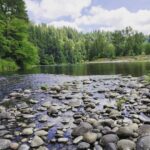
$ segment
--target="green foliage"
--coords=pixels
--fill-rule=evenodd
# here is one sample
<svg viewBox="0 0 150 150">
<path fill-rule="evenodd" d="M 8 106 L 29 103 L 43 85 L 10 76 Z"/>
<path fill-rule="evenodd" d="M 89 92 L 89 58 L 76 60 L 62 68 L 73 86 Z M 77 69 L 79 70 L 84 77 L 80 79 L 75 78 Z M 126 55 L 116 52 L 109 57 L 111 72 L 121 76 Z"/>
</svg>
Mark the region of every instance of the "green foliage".
<svg viewBox="0 0 150 150">
<path fill-rule="evenodd" d="M 149 55 L 150 55 L 150 43 L 148 42 L 144 42 L 146 43 L 143 43 L 142 47 L 144 54 Z"/>
<path fill-rule="evenodd" d="M 18 69 L 18 67 L 14 61 L 12 60 L 4 60 L 0 59 L 0 72 L 7 71 L 14 71 Z"/>
<path fill-rule="evenodd" d="M 0 0 L 0 58 L 4 60 L 10 59 L 21 68 L 30 67 L 33 65 L 38 64 L 38 55 L 37 48 L 30 42 L 29 41 L 29 33 L 28 35 L 29 25 L 28 18 L 25 9 L 25 5 L 23 0 Z"/>
<path fill-rule="evenodd" d="M 117 109 L 120 110 L 122 109 L 124 102 L 125 104 L 127 100 L 124 98 L 120 98 L 122 99 L 118 99 L 116 102 Z"/>
</svg>

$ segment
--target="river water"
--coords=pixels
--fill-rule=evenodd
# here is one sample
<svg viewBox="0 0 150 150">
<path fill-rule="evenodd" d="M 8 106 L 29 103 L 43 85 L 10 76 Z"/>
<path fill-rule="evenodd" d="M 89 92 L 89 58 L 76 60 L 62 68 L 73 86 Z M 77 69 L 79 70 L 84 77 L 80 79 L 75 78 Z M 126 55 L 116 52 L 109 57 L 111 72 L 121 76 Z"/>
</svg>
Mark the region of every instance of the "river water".
<svg viewBox="0 0 150 150">
<path fill-rule="evenodd" d="M 59 83 L 70 80 L 73 78 L 71 76 L 80 76 L 101 75 L 119 75 L 117 74 L 124 75 L 131 75 L 136 77 L 144 75 L 149 73 L 150 71 L 150 62 L 134 62 L 132 63 L 97 63 L 85 64 L 67 65 L 63 65 L 43 66 L 37 66 L 30 70 L 25 70 L 23 71 L 21 70 L 17 72 L 9 72 L 1 73 L 0 76 L 0 98 L 4 97 L 7 94 L 11 91 L 16 89 L 23 88 L 23 89 L 28 88 L 38 88 L 43 85 L 47 85 L 48 86 L 57 83 Z M 69 75 L 69 76 L 65 76 L 65 75 Z"/>
</svg>

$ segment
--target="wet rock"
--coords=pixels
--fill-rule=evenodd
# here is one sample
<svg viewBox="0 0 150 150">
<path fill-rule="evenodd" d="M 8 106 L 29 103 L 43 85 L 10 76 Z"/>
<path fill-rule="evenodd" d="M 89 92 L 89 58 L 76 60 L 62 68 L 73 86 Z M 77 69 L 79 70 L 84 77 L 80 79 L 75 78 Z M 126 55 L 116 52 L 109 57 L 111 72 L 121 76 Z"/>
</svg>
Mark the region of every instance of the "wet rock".
<svg viewBox="0 0 150 150">
<path fill-rule="evenodd" d="M 139 135 L 140 137 L 145 136 L 149 136 L 150 134 L 150 125 L 146 124 L 144 125 L 142 125 L 139 129 Z"/>
<path fill-rule="evenodd" d="M 97 134 L 96 133 L 88 132 L 83 135 L 83 140 L 86 142 L 91 144 L 92 143 L 96 142 L 97 138 Z"/>
<path fill-rule="evenodd" d="M 117 145 L 119 150 L 135 150 L 136 144 L 132 141 L 127 139 L 123 139 L 119 141 L 118 141 Z"/>
<path fill-rule="evenodd" d="M 115 134 L 106 134 L 108 135 L 104 135 L 101 140 L 102 141 L 100 141 L 102 145 L 107 145 L 109 143 L 117 143 L 119 139 L 117 135 Z"/>
<path fill-rule="evenodd" d="M 89 131 L 92 130 L 92 127 L 89 123 L 85 122 L 81 122 L 81 124 L 77 127 L 73 129 L 72 135 L 75 136 L 80 136 Z"/>
<path fill-rule="evenodd" d="M 150 136 L 146 136 L 139 138 L 136 145 L 136 150 L 150 150 Z"/>
<path fill-rule="evenodd" d="M 44 144 L 44 141 L 38 136 L 34 136 L 33 140 L 31 142 L 31 147 L 38 147 Z"/>
<path fill-rule="evenodd" d="M 85 150 L 89 148 L 90 146 L 90 144 L 85 142 L 82 142 L 78 144 L 77 148 L 80 150 Z"/>
<path fill-rule="evenodd" d="M 22 131 L 22 135 L 29 135 L 33 134 L 33 128 L 27 128 Z"/>
<path fill-rule="evenodd" d="M 0 150 L 2 150 L 9 149 L 11 142 L 10 140 L 4 139 L 0 139 Z"/>
<path fill-rule="evenodd" d="M 22 144 L 19 148 L 18 150 L 29 150 L 31 148 L 26 144 Z"/>
<path fill-rule="evenodd" d="M 75 144 L 76 144 L 82 141 L 83 140 L 83 136 L 80 136 L 76 138 L 73 140 L 74 145 Z"/>
</svg>

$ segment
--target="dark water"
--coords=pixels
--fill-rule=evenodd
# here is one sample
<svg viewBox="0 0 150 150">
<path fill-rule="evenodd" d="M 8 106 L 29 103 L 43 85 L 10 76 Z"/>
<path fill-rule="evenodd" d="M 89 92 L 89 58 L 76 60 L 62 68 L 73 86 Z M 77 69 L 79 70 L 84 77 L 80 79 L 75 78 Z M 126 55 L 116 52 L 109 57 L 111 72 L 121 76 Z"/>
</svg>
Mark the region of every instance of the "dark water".
<svg viewBox="0 0 150 150">
<path fill-rule="evenodd" d="M 58 83 L 62 81 L 67 81 L 72 77 L 67 76 L 63 77 L 62 74 L 67 75 L 75 76 L 96 75 L 119 75 L 117 74 L 126 75 L 131 75 L 136 77 L 144 75 L 149 73 L 150 71 L 150 62 L 135 62 L 133 63 L 105 63 L 85 64 L 67 65 L 47 66 L 37 66 L 30 70 L 14 72 L 8 73 L 9 72 L 1 73 L 0 76 L 0 99 L 6 95 L 6 94 L 15 89 L 24 88 L 34 88 L 39 87 L 42 85 L 50 85 L 54 83 Z M 54 75 L 49 75 L 51 74 L 56 74 Z"/>
<path fill-rule="evenodd" d="M 120 74 L 125 75 L 140 76 L 144 75 L 150 72 L 150 62 L 128 62 L 124 63 L 99 63 L 85 64 L 67 65 L 62 65 L 44 66 L 39 66 L 35 67 L 30 70 L 21 71 L 17 72 L 10 73 L 6 72 L 7 73 L 3 73 L 0 75 L 10 75 L 15 73 L 18 74 L 57 74 L 61 74 L 78 76 L 87 75 L 113 75 Z"/>
</svg>

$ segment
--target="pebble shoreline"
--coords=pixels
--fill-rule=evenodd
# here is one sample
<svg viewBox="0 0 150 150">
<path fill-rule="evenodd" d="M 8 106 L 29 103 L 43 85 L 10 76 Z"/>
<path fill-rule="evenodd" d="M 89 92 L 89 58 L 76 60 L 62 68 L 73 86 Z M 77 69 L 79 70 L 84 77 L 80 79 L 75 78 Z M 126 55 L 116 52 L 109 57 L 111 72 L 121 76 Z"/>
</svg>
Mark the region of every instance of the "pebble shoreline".
<svg viewBox="0 0 150 150">
<path fill-rule="evenodd" d="M 88 150 L 150 150 L 150 84 L 145 81 L 143 77 L 120 76 L 103 78 L 91 76 L 91 77 L 77 79 L 48 87 L 41 86 L 41 89 L 36 90 L 30 89 L 20 89 L 12 91 L 9 95 L 4 98 L 0 106 L 0 150 L 7 150 L 11 149 L 16 150 L 75 150 L 79 149 Z"/>
</svg>

